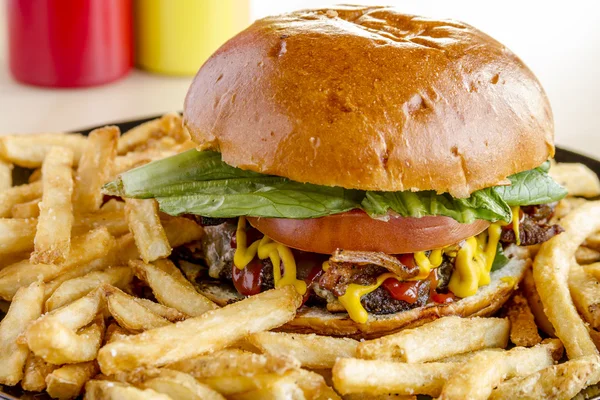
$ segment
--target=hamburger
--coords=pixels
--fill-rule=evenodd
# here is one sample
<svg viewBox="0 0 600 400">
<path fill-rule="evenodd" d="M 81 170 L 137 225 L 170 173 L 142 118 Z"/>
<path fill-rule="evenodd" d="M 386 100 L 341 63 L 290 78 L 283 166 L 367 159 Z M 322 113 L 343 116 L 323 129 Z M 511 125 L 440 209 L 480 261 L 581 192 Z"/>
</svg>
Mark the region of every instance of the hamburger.
<svg viewBox="0 0 600 400">
<path fill-rule="evenodd" d="M 282 329 L 290 331 L 371 338 L 447 315 L 489 315 L 501 308 L 530 265 L 530 246 L 541 243 L 562 231 L 551 222 L 555 203 L 567 192 L 546 174 L 554 153 L 552 112 L 542 86 L 523 62 L 505 46 L 473 27 L 457 21 L 421 18 L 386 7 L 341 6 L 333 8 L 306 10 L 260 19 L 223 45 L 200 68 L 189 89 L 184 105 L 184 124 L 198 148 L 126 172 L 105 187 L 106 193 L 124 197 L 155 198 L 165 214 L 190 216 L 204 226 L 204 239 L 174 250 L 172 257 L 201 293 L 223 305 L 277 286 L 293 285 L 305 298 L 296 319 Z"/>
</svg>

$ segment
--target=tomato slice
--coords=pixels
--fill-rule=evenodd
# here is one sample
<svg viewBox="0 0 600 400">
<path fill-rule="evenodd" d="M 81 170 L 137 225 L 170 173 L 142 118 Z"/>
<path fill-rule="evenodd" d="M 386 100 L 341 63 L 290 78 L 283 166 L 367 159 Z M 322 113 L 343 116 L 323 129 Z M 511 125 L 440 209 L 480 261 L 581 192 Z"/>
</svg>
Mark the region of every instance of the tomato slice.
<svg viewBox="0 0 600 400">
<path fill-rule="evenodd" d="M 255 295 L 260 293 L 262 280 L 261 273 L 263 266 L 261 259 L 255 258 L 243 269 L 239 269 L 234 264 L 232 267 L 232 278 L 234 286 L 239 293 L 245 296 Z"/>
<path fill-rule="evenodd" d="M 391 254 L 411 253 L 445 247 L 480 233 L 490 225 L 488 221 L 478 220 L 470 224 L 462 224 L 449 217 L 433 216 L 418 218 L 408 218 L 392 215 L 385 221 L 371 218 L 363 210 L 354 210 L 349 212 L 311 219 L 264 218 L 248 217 L 250 224 L 263 233 L 278 242 L 293 248 L 314 253 L 331 254 L 338 249 L 380 252 Z"/>
</svg>

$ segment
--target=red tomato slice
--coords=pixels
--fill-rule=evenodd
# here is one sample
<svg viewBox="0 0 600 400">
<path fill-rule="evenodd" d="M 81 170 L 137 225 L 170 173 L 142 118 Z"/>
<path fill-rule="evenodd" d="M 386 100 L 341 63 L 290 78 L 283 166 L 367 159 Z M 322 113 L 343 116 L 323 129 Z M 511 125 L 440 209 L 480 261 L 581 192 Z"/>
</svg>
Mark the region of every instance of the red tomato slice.
<svg viewBox="0 0 600 400">
<path fill-rule="evenodd" d="M 408 218 L 391 215 L 389 221 L 376 220 L 370 217 L 362 210 L 354 210 L 345 213 L 311 219 L 260 218 L 248 217 L 248 221 L 257 229 L 274 240 L 290 247 L 305 251 L 326 254 L 331 254 L 337 249 L 380 252 L 391 254 L 411 253 L 445 247 L 480 233 L 490 225 L 488 221 L 478 220 L 470 224 L 462 224 L 449 217 L 433 216 L 418 218 Z"/>
</svg>

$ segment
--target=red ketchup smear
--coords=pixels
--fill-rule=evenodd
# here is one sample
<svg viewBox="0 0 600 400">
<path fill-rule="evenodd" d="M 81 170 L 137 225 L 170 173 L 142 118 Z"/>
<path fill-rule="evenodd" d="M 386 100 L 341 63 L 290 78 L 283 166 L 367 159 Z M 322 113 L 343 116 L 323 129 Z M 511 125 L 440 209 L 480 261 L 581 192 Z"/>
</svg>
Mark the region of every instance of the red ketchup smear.
<svg viewBox="0 0 600 400">
<path fill-rule="evenodd" d="M 232 277 L 233 283 L 237 291 L 244 296 L 255 295 L 261 292 L 261 272 L 264 264 L 259 259 L 255 258 L 243 269 L 239 269 L 234 264 L 232 267 Z"/>
<path fill-rule="evenodd" d="M 402 300 L 410 304 L 414 304 L 418 299 L 418 291 L 422 281 L 411 281 L 401 282 L 393 278 L 389 278 L 384 281 L 382 286 L 387 290 L 394 299 L 398 300 Z M 426 279 L 430 281 L 430 299 L 436 303 L 449 303 L 455 301 L 456 297 L 452 292 L 445 293 L 437 293 L 436 289 L 438 282 L 437 271 L 435 268 Z M 413 254 L 402 254 L 394 256 L 404 265 L 413 269 L 416 265 Z"/>
</svg>

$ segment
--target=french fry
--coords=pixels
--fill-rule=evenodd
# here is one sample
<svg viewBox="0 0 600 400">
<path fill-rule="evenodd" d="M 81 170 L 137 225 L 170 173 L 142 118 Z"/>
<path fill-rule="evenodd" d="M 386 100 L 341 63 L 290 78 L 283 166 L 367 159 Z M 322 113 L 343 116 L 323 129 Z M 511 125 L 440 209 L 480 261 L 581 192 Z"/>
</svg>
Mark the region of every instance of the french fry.
<svg viewBox="0 0 600 400">
<path fill-rule="evenodd" d="M 120 340 L 132 334 L 124 328 L 120 326 L 114 321 L 109 324 L 106 330 L 104 337 L 105 344 Z"/>
<path fill-rule="evenodd" d="M 458 354 L 440 359 L 434 362 L 447 362 L 460 364 L 464 364 L 476 355 L 483 351 L 494 351 L 501 352 L 505 350 L 501 348 L 490 348 L 486 349 L 470 352 Z"/>
<path fill-rule="evenodd" d="M 200 383 L 191 376 L 185 373 L 173 370 L 165 369 L 155 369 L 151 370 L 144 370 L 135 375 L 131 383 L 145 389 L 152 389 L 157 392 L 165 394 L 174 399 L 205 400 L 226 400 L 223 396 L 208 386 Z"/>
<path fill-rule="evenodd" d="M 575 258 L 578 264 L 582 265 L 594 263 L 600 261 L 600 251 L 589 248 L 584 246 L 580 246 L 575 253 Z"/>
<path fill-rule="evenodd" d="M 103 204 L 102 205 L 100 209 L 101 212 L 111 212 L 124 211 L 125 203 L 119 199 L 113 198 L 111 198 Z"/>
<path fill-rule="evenodd" d="M 36 182 L 41 181 L 41 176 L 42 176 L 41 172 L 41 168 L 37 168 L 35 169 L 34 169 L 28 179 L 28 183 L 32 183 Z"/>
<path fill-rule="evenodd" d="M 83 234 L 93 229 L 97 229 L 102 227 L 106 227 L 110 234 L 116 237 L 129 233 L 129 227 L 123 210 L 117 210 L 115 211 L 103 211 L 94 213 L 79 215 L 73 226 L 72 233 L 75 236 Z"/>
<path fill-rule="evenodd" d="M 34 238 L 36 233 L 37 219 L 20 219 L 0 218 L 0 255 L 15 253 L 25 252 L 33 250 L 34 244 Z"/>
<path fill-rule="evenodd" d="M 110 285 L 104 285 L 102 288 L 107 300 L 107 305 L 110 313 L 121 326 L 131 332 L 139 332 L 171 324 L 171 322 L 164 318 L 155 314 L 137 302 L 133 297 L 126 294 L 120 290 Z"/>
<path fill-rule="evenodd" d="M 600 327 L 600 282 L 594 276 L 587 274 L 582 266 L 577 264 L 572 264 L 569 273 L 569 288 L 573 302 L 579 313 L 583 318 L 592 328 L 596 328 Z"/>
<path fill-rule="evenodd" d="M 366 360 L 351 358 L 343 358 L 337 360 L 332 370 L 334 386 L 337 392 L 343 395 L 355 393 L 386 394 L 390 393 L 394 394 L 411 395 L 416 393 L 429 395 L 434 397 L 439 395 L 445 382 L 456 370 L 459 366 L 453 363 L 422 363 L 412 364 L 380 360 Z"/>
<path fill-rule="evenodd" d="M 46 377 L 47 389 L 48 394 L 53 398 L 60 399 L 72 399 L 78 397 L 81 393 L 85 384 L 100 371 L 95 360 L 82 363 L 65 365 L 53 371 Z"/>
<path fill-rule="evenodd" d="M 523 294 L 526 298 L 531 311 L 534 316 L 535 322 L 538 327 L 548 335 L 551 337 L 555 337 L 555 333 L 554 328 L 548 319 L 544 311 L 542 302 L 535 286 L 532 270 L 528 268 L 521 283 L 521 289 Z"/>
<path fill-rule="evenodd" d="M 552 366 L 554 361 L 551 350 L 554 343 L 535 345 L 530 348 L 516 347 L 506 352 L 488 351 L 482 351 L 457 370 L 444 385 L 438 400 L 465 399 L 488 399 L 493 389 L 505 379 L 532 374 L 548 366 Z"/>
<path fill-rule="evenodd" d="M 107 380 L 90 380 L 85 385 L 85 391 L 84 400 L 173 400 L 169 396 L 157 392 L 151 389 L 139 389 L 127 384 L 118 382 L 114 382 Z"/>
<path fill-rule="evenodd" d="M 305 400 L 304 392 L 302 390 L 292 377 L 276 377 L 267 385 L 255 390 L 230 395 L 229 398 L 236 400 Z"/>
<path fill-rule="evenodd" d="M 211 354 L 198 356 L 173 363 L 167 365 L 166 368 L 175 370 L 187 373 L 200 380 L 210 378 L 219 377 L 224 375 L 233 376 L 254 377 L 255 375 L 282 374 L 300 368 L 300 362 L 294 358 L 286 357 L 265 355 L 252 353 L 238 349 L 226 349 Z"/>
<path fill-rule="evenodd" d="M 324 368 L 332 368 L 337 358 L 350 358 L 356 356 L 356 350 L 359 342 L 355 340 L 347 338 L 338 338 L 326 336 L 320 336 L 313 334 L 300 334 L 268 332 L 260 332 L 252 335 L 248 338 L 249 342 L 264 353 L 276 356 L 280 356 L 285 355 L 293 357 L 299 360 L 303 367 L 315 369 Z"/>
<path fill-rule="evenodd" d="M 0 192 L 0 217 L 10 217 L 14 205 L 34 200 L 42 197 L 42 182 L 40 181 L 34 183 L 15 186 Z"/>
<path fill-rule="evenodd" d="M 159 259 L 152 264 L 157 268 L 168 274 L 175 280 L 182 285 L 190 288 L 194 289 L 193 284 L 184 276 L 182 272 L 171 260 L 167 259 Z"/>
<path fill-rule="evenodd" d="M 124 267 L 109 267 L 104 270 L 91 272 L 81 277 L 72 279 L 64 282 L 60 285 L 48 299 L 45 304 L 46 311 L 51 311 L 70 303 L 86 295 L 95 289 L 105 284 L 113 285 L 121 289 L 125 288 L 131 281 L 133 277 L 133 272 L 131 268 L 122 266 Z"/>
<path fill-rule="evenodd" d="M 44 134 L 22 135 L 4 136 L 0 137 L 0 157 L 22 167 L 31 168 L 36 168 L 41 166 L 47 155 L 52 147 L 59 146 L 67 148 L 73 152 L 73 164 L 77 165 L 81 156 L 87 140 L 84 136 L 77 134 L 53 133 L 46 133 Z"/>
<path fill-rule="evenodd" d="M 584 243 L 585 246 L 591 249 L 598 251 L 600 251 L 600 231 L 592 234 L 587 237 Z"/>
<path fill-rule="evenodd" d="M 80 160 L 75 181 L 75 186 L 73 194 L 73 206 L 76 213 L 87 213 L 99 210 L 103 200 L 103 195 L 101 191 L 102 186 L 107 182 L 111 175 L 120 133 L 119 128 L 115 126 L 107 126 L 102 128 L 96 129 L 89 134 L 86 146 Z"/>
<path fill-rule="evenodd" d="M 31 256 L 31 262 L 35 264 L 60 262 L 65 260 L 69 254 L 70 248 L 71 230 L 73 222 L 73 210 L 71 199 L 73 188 L 73 182 L 71 169 L 73 161 L 73 153 L 70 149 L 61 147 L 54 147 L 49 150 L 42 166 L 42 176 L 43 192 L 35 239 L 35 249 Z"/>
<path fill-rule="evenodd" d="M 12 206 L 11 213 L 12 218 L 35 218 L 39 217 L 39 205 L 41 201 L 41 198 L 39 198 L 23 203 L 16 204 Z"/>
<path fill-rule="evenodd" d="M 533 272 L 536 287 L 544 306 L 544 310 L 555 329 L 556 335 L 564 343 L 569 359 L 577 358 L 586 355 L 597 355 L 598 351 L 572 301 L 568 286 L 569 271 L 576 250 L 586 237 L 600 229 L 600 202 L 596 201 L 587 203 L 574 211 L 561 220 L 561 225 L 566 232 L 554 237 L 542 245 L 534 261 Z"/>
<path fill-rule="evenodd" d="M 600 195 L 600 181 L 597 175 L 589 168 L 583 164 L 577 163 L 559 163 L 552 166 L 549 171 L 549 175 L 557 182 L 562 185 L 567 189 L 570 196 L 594 197 Z"/>
<path fill-rule="evenodd" d="M 76 265 L 72 268 L 46 283 L 46 299 L 50 298 L 56 289 L 64 283 L 72 279 L 79 278 L 89 273 L 106 269 L 109 265 L 113 264 L 114 255 L 110 254 L 89 262 L 78 265 Z"/>
<path fill-rule="evenodd" d="M 151 312 L 168 320 L 168 321 L 175 322 L 181 321 L 187 319 L 189 316 L 173 308 L 169 307 L 163 305 L 147 299 L 134 297 L 134 301 L 151 311 Z"/>
<path fill-rule="evenodd" d="M 506 347 L 510 326 L 508 320 L 496 318 L 462 318 L 454 316 L 448 316 L 413 329 L 408 329 L 380 338 L 360 343 L 357 349 L 357 357 L 369 359 L 392 359 L 412 363 L 429 361 L 450 356 L 456 354 L 488 348 L 499 347 Z M 469 336 L 465 334 L 468 330 Z"/>
<path fill-rule="evenodd" d="M 137 247 L 144 262 L 150 262 L 160 258 L 168 257 L 171 253 L 171 247 L 160 221 L 158 214 L 158 206 L 155 200 L 151 199 L 126 199 L 125 211 L 130 230 L 133 234 Z"/>
<path fill-rule="evenodd" d="M 318 400 L 341 400 L 340 396 L 330 387 L 328 385 L 323 377 L 317 373 L 303 369 L 298 369 L 288 374 L 290 375 L 302 390 L 306 398 Z"/>
<path fill-rule="evenodd" d="M 176 149 L 150 149 L 152 150 L 137 151 L 133 151 L 121 156 L 117 156 L 115 160 L 113 172 L 111 178 L 116 179 L 118 175 L 129 170 L 156 160 L 162 159 L 177 154 Z"/>
<path fill-rule="evenodd" d="M 18 290 L 5 317 L 0 322 L 0 383 L 11 386 L 15 385 L 22 379 L 24 366 L 29 353 L 27 345 L 17 344 L 17 339 L 26 329 L 29 324 L 41 315 L 44 292 L 44 284 L 40 282 L 35 282 Z"/>
<path fill-rule="evenodd" d="M 168 113 L 159 118 L 147 122 L 139 125 L 129 130 L 120 137 L 118 145 L 118 154 L 122 155 L 140 147 L 144 147 L 149 140 L 161 138 L 168 134 L 179 142 L 182 142 L 189 138 L 189 134 L 184 130 L 180 115 L 177 113 Z"/>
<path fill-rule="evenodd" d="M 221 349 L 250 334 L 280 326 L 294 318 L 297 309 L 301 303 L 301 297 L 291 285 L 280 289 L 270 290 L 220 309 L 210 311 L 198 317 L 191 318 L 175 324 L 150 330 L 104 346 L 98 354 L 98 362 L 103 373 L 108 375 L 123 371 L 129 371 L 142 366 L 160 366 Z M 228 320 L 227 324 L 222 324 L 222 320 Z"/>
<path fill-rule="evenodd" d="M 0 192 L 4 191 L 12 187 L 12 173 L 13 167 L 12 163 L 5 161 L 0 158 Z"/>
<path fill-rule="evenodd" d="M 418 400 L 417 396 L 409 395 L 383 394 L 385 395 L 374 395 L 363 393 L 358 394 L 350 394 L 343 397 L 344 400 Z"/>
<path fill-rule="evenodd" d="M 600 357 L 593 355 L 568 361 L 562 364 L 553 365 L 527 376 L 512 379 L 499 385 L 492 393 L 490 399 L 495 400 L 510 399 L 534 400 L 539 399 L 568 400 L 572 398 L 584 388 L 600 381 Z"/>
<path fill-rule="evenodd" d="M 510 340 L 517 346 L 521 346 L 530 347 L 543 341 L 539 334 L 537 325 L 535 323 L 534 317 L 528 304 L 527 300 L 523 295 L 521 289 L 518 289 L 509 300 L 505 306 L 507 311 L 507 316 L 510 321 Z"/>
<path fill-rule="evenodd" d="M 28 345 L 32 352 L 47 362 L 54 364 L 77 363 L 94 360 L 100 346 L 104 332 L 104 320 L 102 315 L 96 317 L 102 310 L 104 306 L 104 296 L 101 289 L 97 289 L 86 296 L 68 305 L 46 314 L 31 324 L 25 332 L 25 337 Z"/>
<path fill-rule="evenodd" d="M 172 266 L 170 273 L 166 272 L 154 265 L 133 260 L 135 261 L 130 261 L 130 265 L 135 272 L 136 276 L 146 282 L 152 289 L 157 300 L 163 305 L 174 308 L 190 316 L 199 316 L 208 311 L 218 309 L 217 305 L 196 291 L 187 280 L 185 284 L 181 281 L 185 279 L 178 269 L 172 270 L 176 266 Z M 170 263 L 169 260 L 164 263 Z"/>
<path fill-rule="evenodd" d="M 593 277 L 597 280 L 600 280 L 600 262 L 584 265 L 582 267 L 586 274 L 587 274 Z"/>
<path fill-rule="evenodd" d="M 36 281 L 41 277 L 43 281 L 50 281 L 71 270 L 77 266 L 87 264 L 95 260 L 106 256 L 115 247 L 115 239 L 104 229 L 99 229 L 82 236 L 74 238 L 69 258 L 63 262 L 56 264 L 40 264 L 34 265 L 28 260 L 24 260 L 6 267 L 0 270 L 0 297 L 10 301 L 19 288 L 30 284 Z"/>
<path fill-rule="evenodd" d="M 57 366 L 47 363 L 39 357 L 30 352 L 25 363 L 24 374 L 20 384 L 24 391 L 43 391 L 46 387 L 46 378 Z"/>
</svg>

